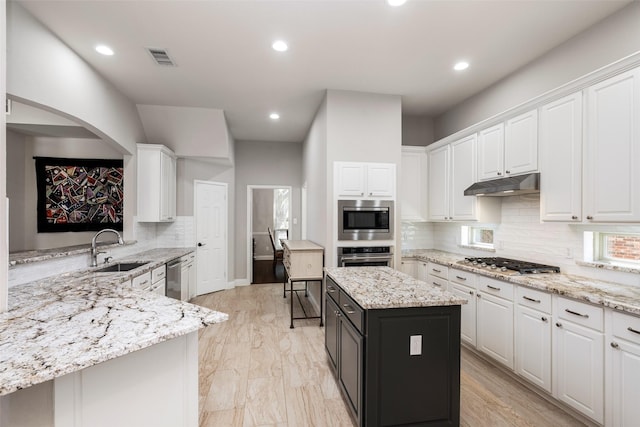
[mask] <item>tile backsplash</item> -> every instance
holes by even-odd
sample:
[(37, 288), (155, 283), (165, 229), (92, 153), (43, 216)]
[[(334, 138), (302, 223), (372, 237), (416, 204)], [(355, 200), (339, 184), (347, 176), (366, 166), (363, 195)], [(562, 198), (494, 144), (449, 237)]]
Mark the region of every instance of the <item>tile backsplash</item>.
[[(629, 233), (640, 233), (640, 225), (601, 225), (540, 222), (540, 201), (538, 193), (519, 196), (502, 197), (502, 222), (495, 225), (494, 240), (496, 256), (527, 260), (559, 266), (562, 272), (633, 285), (640, 286), (640, 274), (627, 273), (577, 265), (575, 261), (583, 260), (584, 246), (583, 232), (587, 231), (615, 231)], [(460, 225), (472, 225), (476, 223), (446, 223), (403, 223), (402, 232), (402, 249), (431, 248), (465, 255), (490, 256), (485, 252), (460, 246)], [(426, 246), (427, 242), (432, 242), (432, 246)]]

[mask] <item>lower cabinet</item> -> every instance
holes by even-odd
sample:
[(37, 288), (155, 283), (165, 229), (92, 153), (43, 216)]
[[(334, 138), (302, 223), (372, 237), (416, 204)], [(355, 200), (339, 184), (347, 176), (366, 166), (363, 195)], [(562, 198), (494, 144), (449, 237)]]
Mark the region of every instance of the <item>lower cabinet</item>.
[(608, 361), (606, 374), (607, 406), (605, 425), (625, 427), (637, 426), (640, 419), (640, 389), (638, 385), (640, 381), (640, 317), (628, 315), (618, 312), (608, 312), (608, 319), (611, 326), (607, 339), (608, 343), (605, 347)]
[(555, 309), (555, 326), (553, 330), (554, 354), (553, 358), (554, 386), (554, 397), (565, 403), (599, 423), (604, 423), (604, 361), (603, 308), (563, 298), (556, 298)]
[(400, 425), (459, 425), (460, 399), (460, 306), (400, 308), (365, 310), (358, 306), (331, 278), (327, 276), (325, 343), (329, 363), (333, 369), (340, 389), (357, 426)]
[(478, 279), (477, 304), (477, 348), (481, 351), (508, 367), (514, 369), (514, 338), (513, 301), (513, 285), (492, 279), (483, 277)]
[(411, 259), (402, 259), (401, 264), (400, 271), (412, 277), (417, 279), (417, 271), (418, 261)]
[(470, 287), (450, 282), (449, 289), (450, 292), (457, 296), (467, 299), (468, 303), (461, 306), (461, 340), (474, 347), (476, 347), (477, 342), (476, 335), (476, 317), (477, 303), (475, 295), (475, 288), (470, 288)]

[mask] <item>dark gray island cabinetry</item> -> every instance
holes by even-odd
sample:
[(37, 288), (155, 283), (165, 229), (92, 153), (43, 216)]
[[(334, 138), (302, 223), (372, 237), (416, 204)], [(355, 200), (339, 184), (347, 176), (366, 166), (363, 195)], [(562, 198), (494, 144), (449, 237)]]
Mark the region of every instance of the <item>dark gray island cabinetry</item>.
[(459, 426), (460, 370), (460, 305), (467, 301), (387, 267), (326, 268), (326, 305), (325, 342), (327, 357), (351, 414), (359, 426), (394, 426), (398, 425)]

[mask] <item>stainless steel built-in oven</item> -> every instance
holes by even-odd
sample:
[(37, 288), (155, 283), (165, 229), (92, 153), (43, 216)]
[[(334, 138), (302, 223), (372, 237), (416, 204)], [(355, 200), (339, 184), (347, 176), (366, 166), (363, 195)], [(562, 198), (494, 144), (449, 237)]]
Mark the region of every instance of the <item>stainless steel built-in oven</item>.
[(394, 233), (393, 227), (394, 221), (394, 202), (387, 200), (338, 200), (338, 240), (392, 240)]
[(393, 268), (393, 254), (390, 246), (380, 246), (378, 247), (338, 247), (337, 252), (338, 256), (337, 263), (338, 267), (352, 267), (375, 266), (385, 266)]

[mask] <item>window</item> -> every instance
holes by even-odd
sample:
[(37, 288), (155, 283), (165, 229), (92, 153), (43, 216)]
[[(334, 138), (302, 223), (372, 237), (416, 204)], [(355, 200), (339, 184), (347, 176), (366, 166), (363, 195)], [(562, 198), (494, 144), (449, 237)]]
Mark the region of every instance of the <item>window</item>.
[(607, 262), (618, 263), (631, 263), (640, 264), (640, 235), (636, 234), (597, 233), (598, 237), (594, 240), (597, 244), (596, 251), (598, 260)]
[(273, 189), (273, 212), (274, 234), (276, 239), (288, 239), (289, 219), (290, 195), (289, 189), (283, 188)]
[(484, 227), (462, 226), (461, 229), (461, 246), (469, 246), (488, 249), (494, 249), (494, 230), (490, 228)]

